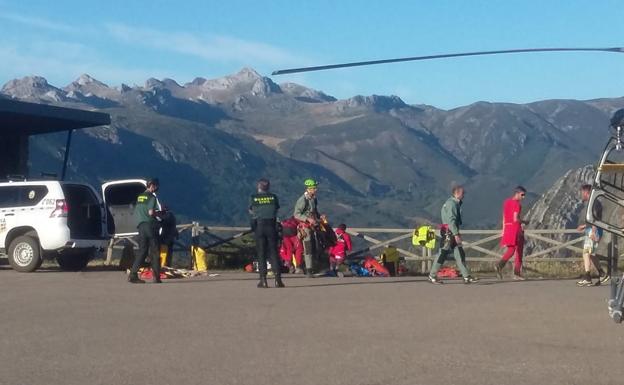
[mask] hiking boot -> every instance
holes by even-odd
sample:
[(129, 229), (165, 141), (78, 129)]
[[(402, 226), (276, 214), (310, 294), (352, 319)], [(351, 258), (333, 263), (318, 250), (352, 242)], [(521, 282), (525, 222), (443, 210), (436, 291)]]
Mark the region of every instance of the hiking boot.
[(474, 283), (479, 281), (479, 279), (471, 276), (468, 276), (463, 278), (464, 284), (469, 284)]
[(501, 280), (503, 280), (502, 267), (500, 264), (501, 263), (496, 263), (494, 266), (495, 271), (498, 279)]
[(608, 283), (611, 279), (611, 277), (610, 276), (605, 274), (599, 277), (599, 284), (604, 284)]
[(514, 274), (514, 275), (513, 279), (517, 281), (525, 281), (526, 279), (525, 277), (520, 274)]
[(443, 284), (443, 282), (436, 277), (433, 277), (429, 275), (428, 278), (429, 281), (433, 284)]
[(266, 277), (261, 277), (257, 285), (258, 288), (268, 288), (268, 285)]
[(145, 281), (140, 279), (136, 273), (131, 273), (128, 278), (128, 282), (135, 284), (140, 284), (145, 283)]
[(284, 288), (285, 286), (283, 282), (282, 281), (280, 276), (276, 276), (275, 279), (275, 287), (278, 288)]
[(576, 283), (577, 285), (577, 286), (581, 287), (592, 286), (593, 284), (591, 280), (592, 279), (584, 278), (582, 279)]

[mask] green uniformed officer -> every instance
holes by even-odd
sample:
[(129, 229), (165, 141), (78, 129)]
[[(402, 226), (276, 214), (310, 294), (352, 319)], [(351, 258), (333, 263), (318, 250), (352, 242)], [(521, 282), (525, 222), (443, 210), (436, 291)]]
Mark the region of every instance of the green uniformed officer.
[(443, 283), (437, 277), (437, 272), (444, 262), (449, 254), (452, 253), (465, 283), (472, 283), (478, 280), (471, 276), (469, 271), (465, 264), (465, 253), (462, 246), (462, 241), (460, 233), (460, 227), (462, 224), (461, 208), (464, 195), (464, 187), (455, 185), (452, 189), (452, 195), (443, 205), (441, 211), (442, 227), (441, 231), (442, 245), (438, 256), (433, 265), (428, 278), (432, 283), (437, 284)]
[(318, 182), (313, 179), (305, 179), (304, 184), (306, 189), (303, 195), (296, 202), (293, 215), (301, 224), (305, 235), (303, 239), (304, 255), (304, 259), (307, 277), (311, 277), (313, 272), (314, 252), (313, 238), (314, 234), (314, 228), (318, 226), (319, 214), (317, 208), (318, 204), (316, 196), (318, 187)]
[(148, 255), (151, 257), (152, 270), (154, 283), (161, 283), (160, 275), (159, 245), (158, 238), (159, 222), (157, 218), (160, 209), (160, 205), (155, 194), (159, 188), (159, 181), (156, 177), (147, 181), (147, 189), (137, 197), (134, 213), (137, 224), (139, 249), (138, 254), (135, 258), (129, 278), (129, 282), (134, 283), (145, 283), (138, 276), (138, 271)]
[(257, 286), (260, 288), (267, 288), (268, 286), (266, 277), (267, 273), (267, 255), (270, 259), (272, 268), (275, 276), (275, 287), (284, 287), (281, 277), (281, 265), (278, 257), (277, 246), (278, 242), (277, 235), (277, 212), (280, 207), (278, 197), (274, 194), (269, 192), (270, 184), (269, 180), (263, 178), (257, 181), (257, 192), (250, 197), (249, 210), (252, 221), (252, 228), (254, 231), (259, 270), (260, 280)]

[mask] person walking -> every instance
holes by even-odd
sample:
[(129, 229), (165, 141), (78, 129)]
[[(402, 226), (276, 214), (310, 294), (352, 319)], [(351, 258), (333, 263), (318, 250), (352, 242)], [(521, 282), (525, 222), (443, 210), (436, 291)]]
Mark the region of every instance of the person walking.
[(277, 214), (279, 207), (279, 201), (277, 196), (269, 191), (270, 187), (270, 181), (263, 178), (257, 181), (257, 192), (250, 197), (249, 206), (249, 210), (252, 220), (252, 228), (254, 232), (259, 269), (259, 279), (258, 288), (267, 288), (267, 257), (270, 258), (271, 264), (275, 279), (275, 287), (283, 287), (285, 286), (281, 279), (281, 265), (278, 256)]
[[(603, 284), (609, 282), (610, 276), (604, 272), (600, 265), (600, 261), (597, 255), (596, 251), (603, 234), (603, 230), (595, 226), (586, 223), (586, 216), (588, 208), (588, 202), (590, 197), (592, 185), (587, 184), (583, 184), (580, 189), (583, 206), (579, 218), (577, 230), (584, 233), (583, 252), (582, 254), (584, 267), (584, 273), (580, 281), (576, 282), (578, 286), (594, 286), (591, 277), (591, 265), (593, 264), (599, 275), (596, 285)], [(593, 214), (596, 219), (602, 219), (602, 205), (598, 200), (593, 203)]]
[(505, 200), (503, 206), (503, 215), (502, 220), (503, 226), (502, 231), (501, 246), (508, 248), (505, 253), (495, 265), (495, 269), (498, 279), (503, 280), (502, 271), (508, 260), (515, 254), (514, 265), (514, 280), (526, 280), (522, 274), (522, 265), (524, 241), (523, 221), (521, 215), (522, 207), (521, 203), (526, 195), (526, 189), (522, 186), (517, 186), (514, 190), (513, 196)]
[(302, 243), (303, 241), (305, 270), (308, 277), (312, 277), (314, 268), (315, 250), (313, 237), (315, 228), (318, 227), (318, 222), (320, 218), (318, 211), (317, 192), (318, 186), (318, 182), (313, 179), (305, 179), (304, 184), (306, 189), (303, 195), (296, 202), (294, 209), (293, 217), (299, 221), (303, 234)]
[(156, 194), (159, 188), (159, 181), (156, 177), (147, 181), (146, 190), (137, 197), (134, 215), (137, 223), (138, 233), (138, 241), (139, 249), (138, 254), (135, 258), (128, 280), (131, 283), (146, 283), (138, 277), (138, 271), (149, 254), (151, 260), (153, 279), (153, 283), (161, 283), (160, 276), (159, 237), (158, 233), (160, 225), (158, 219), (160, 207)]
[(441, 229), (442, 246), (429, 274), (428, 278), (431, 283), (438, 284), (444, 283), (437, 278), (437, 272), (446, 260), (448, 255), (452, 253), (463, 278), (464, 283), (469, 284), (479, 280), (471, 275), (469, 270), (465, 265), (465, 253), (462, 246), (462, 240), (460, 230), (462, 223), (461, 207), (465, 193), (464, 187), (459, 185), (452, 188), (452, 195), (443, 205), (441, 211), (442, 224)]

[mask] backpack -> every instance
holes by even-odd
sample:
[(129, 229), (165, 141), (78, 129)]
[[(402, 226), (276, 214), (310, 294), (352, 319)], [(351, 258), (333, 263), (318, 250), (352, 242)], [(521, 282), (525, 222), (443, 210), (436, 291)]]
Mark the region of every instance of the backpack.
[(297, 232), (298, 222), (295, 218), (291, 217), (281, 222), (282, 230), (282, 234), (284, 237), (288, 237), (297, 235)]

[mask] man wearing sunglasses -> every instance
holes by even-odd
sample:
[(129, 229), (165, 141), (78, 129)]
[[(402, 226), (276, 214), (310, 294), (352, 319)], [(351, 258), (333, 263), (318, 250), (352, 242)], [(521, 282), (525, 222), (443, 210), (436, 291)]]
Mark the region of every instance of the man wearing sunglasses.
[(525, 223), (521, 217), (521, 209), (522, 211), (521, 201), (526, 197), (526, 189), (522, 186), (517, 186), (514, 190), (514, 195), (506, 200), (503, 205), (503, 224), (501, 246), (507, 247), (506, 252), (495, 266), (498, 279), (502, 279), (502, 270), (509, 259), (515, 254), (514, 267), (514, 280), (525, 280), (522, 274), (522, 264), (524, 241), (524, 234), (522, 225)]

